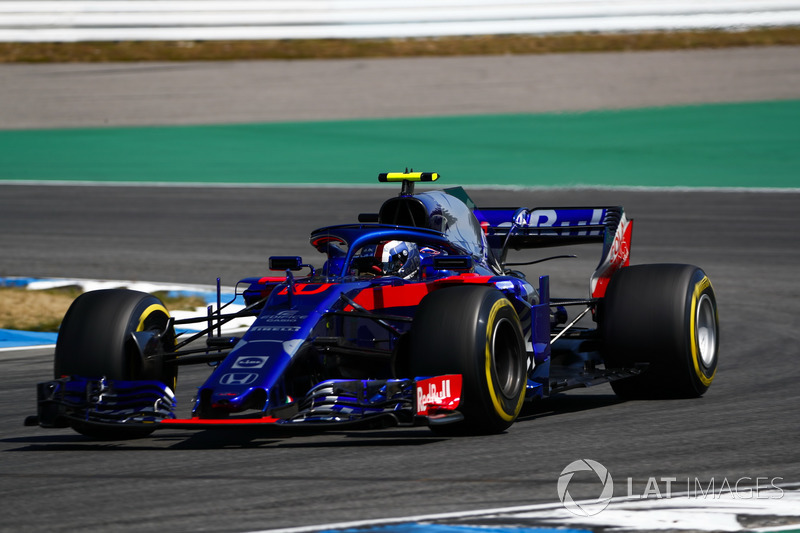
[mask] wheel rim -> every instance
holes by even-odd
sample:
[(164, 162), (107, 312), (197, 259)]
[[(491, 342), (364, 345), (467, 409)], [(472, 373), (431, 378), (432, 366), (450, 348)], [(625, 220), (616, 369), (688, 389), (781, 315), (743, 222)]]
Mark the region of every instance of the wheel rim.
[(492, 338), (492, 362), (495, 374), (502, 394), (507, 398), (513, 399), (518, 394), (520, 378), (518, 361), (520, 360), (520, 352), (514, 325), (510, 320), (504, 318), (497, 322)]
[(714, 307), (710, 297), (704, 293), (697, 304), (696, 329), (696, 336), (699, 354), (703, 364), (707, 368), (712, 365), (716, 357), (716, 349), (717, 329)]

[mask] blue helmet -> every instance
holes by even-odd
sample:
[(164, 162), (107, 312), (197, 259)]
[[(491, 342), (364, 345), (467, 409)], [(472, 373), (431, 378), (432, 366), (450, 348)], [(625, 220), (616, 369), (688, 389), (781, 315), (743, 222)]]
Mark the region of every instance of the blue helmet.
[(402, 241), (389, 241), (383, 246), (381, 258), (382, 267), (384, 275), (392, 275), (408, 279), (417, 274), (420, 266), (420, 256), (418, 247), (415, 243)]

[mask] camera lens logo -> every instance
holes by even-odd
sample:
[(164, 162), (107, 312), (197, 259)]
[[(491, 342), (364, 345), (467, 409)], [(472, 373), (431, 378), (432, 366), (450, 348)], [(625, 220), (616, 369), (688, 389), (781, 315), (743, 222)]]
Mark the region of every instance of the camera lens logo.
[[(613, 480), (607, 469), (599, 462), (589, 459), (581, 459), (572, 462), (564, 468), (559, 477), (557, 487), (558, 497), (566, 509), (576, 515), (585, 517), (596, 515), (605, 509), (613, 495)], [(575, 474), (583, 471), (595, 472), (602, 484), (602, 490), (600, 496), (594, 501), (583, 501), (579, 503), (573, 500), (568, 489), (570, 482)]]

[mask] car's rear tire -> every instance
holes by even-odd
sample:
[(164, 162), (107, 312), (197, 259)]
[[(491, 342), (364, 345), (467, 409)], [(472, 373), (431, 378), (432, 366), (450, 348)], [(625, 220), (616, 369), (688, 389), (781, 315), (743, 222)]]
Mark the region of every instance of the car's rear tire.
[(718, 363), (719, 335), (717, 305), (714, 291), (706, 274), (697, 266), (676, 264), (652, 264), (621, 268), (611, 279), (603, 301), (600, 321), (607, 367), (631, 367), (639, 363), (649, 363), (642, 374), (612, 382), (614, 393), (624, 398), (698, 397), (705, 393), (713, 380)]
[(511, 302), (499, 290), (484, 286), (463, 285), (439, 290), (428, 295), (421, 302), (415, 315), (408, 346), (408, 367), (415, 377), (455, 374), (462, 374), (462, 395), (458, 410), (465, 416), (462, 421), (452, 424), (432, 427), (436, 432), (451, 434), (482, 434), (502, 432), (512, 424), (521, 410), (526, 390), (526, 354), (520, 320)]
[[(143, 361), (132, 334), (136, 332), (165, 332), (164, 336), (158, 337), (156, 349), (166, 354), (174, 351), (174, 330), (167, 331), (169, 313), (159, 299), (147, 293), (123, 289), (112, 289), (87, 292), (79, 296), (68, 309), (60, 328), (55, 351), (54, 372), (56, 379), (66, 376), (78, 376), (98, 379), (104, 377), (111, 380), (153, 380), (160, 381), (174, 390), (177, 377), (177, 365), (163, 365), (163, 358)], [(77, 432), (91, 437), (105, 439), (137, 438), (150, 434), (154, 429), (99, 426), (84, 422), (76, 422), (71, 425)]]

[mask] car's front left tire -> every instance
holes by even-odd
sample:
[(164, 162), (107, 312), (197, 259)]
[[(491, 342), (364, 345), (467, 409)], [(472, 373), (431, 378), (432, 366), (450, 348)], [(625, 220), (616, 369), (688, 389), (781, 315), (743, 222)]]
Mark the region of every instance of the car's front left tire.
[(512, 303), (499, 291), (491, 287), (472, 285), (466, 285), (441, 289), (430, 294), (422, 300), (415, 315), (408, 348), (409, 367), (415, 377), (454, 374), (462, 374), (462, 395), (458, 409), (464, 416), (464, 421), (434, 428), (438, 432), (475, 434), (498, 433), (510, 427), (519, 414), (524, 400), (527, 381), (525, 348), (520, 320)]
[[(158, 357), (144, 361), (133, 334), (150, 334), (155, 340), (155, 349), (158, 353), (167, 354), (174, 350), (174, 332), (169, 327), (169, 313), (161, 301), (156, 297), (146, 293), (123, 289), (111, 289), (87, 292), (81, 295), (70, 306), (60, 327), (55, 351), (54, 374), (56, 379), (67, 376), (79, 376), (92, 379), (104, 378), (114, 380), (157, 380), (174, 390), (177, 377), (177, 365), (163, 365), (164, 357)], [(149, 435), (154, 430), (145, 428), (111, 427), (84, 422), (74, 421), (71, 426), (81, 434), (102, 439), (134, 438)]]

